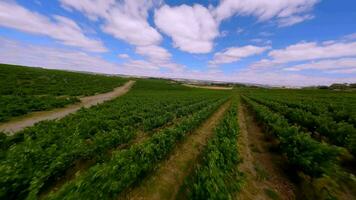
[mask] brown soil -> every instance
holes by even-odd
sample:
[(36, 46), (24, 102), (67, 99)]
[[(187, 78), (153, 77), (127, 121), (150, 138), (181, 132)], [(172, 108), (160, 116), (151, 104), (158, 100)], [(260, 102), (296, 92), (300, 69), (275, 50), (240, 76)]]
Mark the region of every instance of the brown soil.
[(195, 88), (211, 89), (218, 90), (232, 90), (232, 87), (226, 87), (214, 86), (210, 86), (196, 85), (186, 84), (182, 84), (185, 86)]
[(283, 160), (280, 156), (271, 152), (272, 142), (267, 140), (265, 135), (262, 130), (254, 120), (254, 118), (244, 104), (240, 104), (239, 109), (239, 124), (240, 128), (239, 149), (240, 154), (242, 157), (243, 161), (238, 169), (246, 175), (246, 181), (245, 185), (237, 196), (237, 199), (248, 200), (280, 199), (296, 199), (295, 194), (296, 189), (284, 172), (282, 168)]
[(193, 164), (198, 157), (200, 152), (213, 133), (214, 128), (230, 104), (226, 103), (206, 121), (193, 133), (186, 138), (182, 143), (178, 144), (171, 154), (169, 158), (161, 163), (157, 170), (150, 176), (143, 180), (141, 184), (120, 196), (119, 199), (148, 199), (152, 200), (159, 199), (175, 199), (181, 185), (186, 177), (192, 169)]
[(54, 109), (49, 111), (44, 111), (36, 112), (20, 117), (8, 122), (0, 124), (0, 130), (7, 133), (11, 135), (27, 127), (32, 126), (36, 123), (45, 120), (53, 120), (62, 118), (71, 113), (75, 112), (83, 107), (87, 108), (96, 105), (123, 95), (129, 91), (132, 86), (135, 82), (131, 80), (122, 86), (117, 88), (110, 92), (81, 98), (81, 102), (67, 106), (63, 108)]

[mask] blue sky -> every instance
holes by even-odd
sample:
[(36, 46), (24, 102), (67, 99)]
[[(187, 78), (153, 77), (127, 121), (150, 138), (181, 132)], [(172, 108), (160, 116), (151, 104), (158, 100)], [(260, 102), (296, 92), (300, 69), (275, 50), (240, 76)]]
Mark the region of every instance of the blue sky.
[(214, 0), (207, 1), (149, 0), (57, 0), (50, 1), (40, 0), (0, 0), (0, 63), (7, 63), (60, 69), (118, 74), (141, 75), (165, 77), (199, 79), (293, 86), (328, 84), (335, 82), (356, 82), (356, 1), (350, 0), (339, 1), (333, 0)]

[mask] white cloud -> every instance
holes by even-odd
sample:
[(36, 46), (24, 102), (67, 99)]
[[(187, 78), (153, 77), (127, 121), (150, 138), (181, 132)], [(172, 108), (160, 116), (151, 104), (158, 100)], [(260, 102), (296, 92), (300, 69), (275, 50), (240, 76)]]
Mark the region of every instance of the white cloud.
[(263, 37), (269, 37), (275, 35), (273, 33), (265, 31), (261, 32), (258, 34)]
[(65, 0), (61, 0), (63, 6), (83, 12), (86, 16), (94, 20), (103, 19), (103, 23), (101, 27), (103, 31), (117, 38), (135, 46), (135, 52), (140, 55), (144, 56), (147, 60), (131, 60), (125, 64), (126, 67), (130, 67), (150, 69), (157, 69), (161, 67), (173, 70), (181, 70), (183, 66), (173, 63), (171, 60), (172, 55), (165, 49), (159, 46), (162, 39), (162, 37), (159, 32), (148, 23), (148, 19), (149, 10), (153, 8), (155, 5), (159, 5), (160, 1), (156, 0), (149, 0), (145, 1), (139, 0), (125, 0), (119, 1), (107, 0), (103, 1), (95, 0), (75, 1)]
[(215, 11), (215, 15), (218, 21), (220, 21), (229, 18), (234, 15), (253, 16), (257, 17), (261, 21), (265, 21), (274, 18), (282, 19), (287, 18), (293, 16), (297, 16), (302, 15), (311, 10), (315, 4), (319, 2), (319, 0), (222, 0), (218, 6)]
[(248, 46), (238, 47), (231, 47), (221, 52), (216, 53), (213, 60), (209, 62), (209, 64), (214, 65), (229, 63), (235, 62), (243, 58), (255, 55), (260, 54), (265, 51), (269, 49), (271, 47), (261, 47), (249, 45)]
[(147, 57), (151, 60), (156, 61), (167, 61), (171, 59), (171, 54), (165, 49), (161, 47), (157, 46), (140, 46), (136, 48), (136, 53)]
[(309, 14), (305, 14), (307, 15), (299, 15), (301, 16), (296, 15), (288, 17), (283, 18), (279, 20), (278, 21), (278, 26), (280, 27), (284, 27), (291, 26), (295, 24), (303, 22), (307, 20), (310, 20), (314, 18), (314, 16)]
[(347, 42), (327, 41), (329, 42), (324, 42), (320, 44), (315, 42), (303, 42), (291, 45), (283, 49), (272, 50), (268, 54), (271, 59), (263, 59), (257, 62), (252, 64), (251, 67), (256, 68), (267, 67), (271, 67), (286, 63), (295, 62), (315, 60), (323, 59), (338, 58), (345, 57), (356, 56), (356, 42)]
[(143, 60), (130, 60), (129, 62), (123, 64), (127, 68), (135, 69), (154, 70), (159, 70), (159, 66), (147, 61)]
[(308, 76), (296, 74), (276, 72), (264, 72), (252, 70), (245, 70), (245, 71), (227, 75), (222, 72), (214, 70), (206, 71), (197, 71), (186, 69), (178, 71), (160, 71), (160, 67), (150, 62), (141, 60), (130, 60), (126, 63), (122, 65), (111, 63), (97, 56), (93, 56), (86, 53), (43, 46), (37, 46), (0, 38), (0, 63), (7, 63), (30, 66), (37, 66), (54, 69), (60, 69), (93, 72), (115, 74), (126, 74), (146, 76), (166, 77), (173, 78), (187, 78), (204, 80), (227, 81), (243, 82), (263, 84), (300, 86), (315, 85), (325, 85), (337, 82), (356, 82), (356, 77), (346, 78), (329, 78), (314, 76)]
[(221, 37), (225, 37), (229, 35), (229, 31), (228, 30), (224, 30), (223, 32), (222, 30), (219, 36)]
[(110, 0), (87, 0), (81, 1), (61, 0), (62, 5), (68, 8), (77, 10), (84, 13), (89, 18), (95, 20), (99, 18), (103, 19), (104, 23), (101, 27), (103, 31), (119, 39), (136, 46), (157, 45), (161, 42), (162, 38), (158, 31), (151, 26), (147, 21), (148, 15), (148, 11), (156, 4), (156, 0), (149, 0), (145, 1), (139, 0), (124, 0), (120, 1)]
[(104, 17), (102, 18), (108, 17), (108, 13), (111, 7), (115, 5), (115, 0), (73, 0), (60, 0), (61, 5), (66, 9), (70, 9), (68, 10), (74, 9), (82, 12), (86, 14), (89, 18), (93, 20), (97, 20), (100, 17)]
[(122, 59), (128, 59), (131, 57), (127, 54), (119, 54), (118, 57)]
[(79, 71), (86, 71), (102, 73), (111, 73), (115, 74), (119, 73), (119, 67), (112, 63), (108, 62), (97, 56), (90, 55), (86, 53), (72, 50), (61, 49), (44, 46), (31, 45), (31, 44), (0, 38), (0, 63), (7, 63), (28, 66), (32, 66), (43, 67), (53, 69), (61, 69)]
[(249, 69), (244, 71), (239, 72), (234, 75), (234, 80), (240, 82), (271, 85), (276, 86), (295, 86), (302, 87), (300, 86), (321, 85), (328, 85), (339, 82), (344, 83), (344, 82), (351, 83), (356, 81), (356, 77), (343, 78), (329, 77), (324, 77), (316, 75), (305, 75), (293, 73), (284, 72), (276, 71), (257, 71)]
[[(356, 68), (351, 68), (349, 69), (345, 68), (347, 69), (336, 69), (328, 71), (325, 73), (338, 74), (356, 74)], [(356, 80), (353, 81), (353, 82), (354, 83)]]
[(250, 40), (252, 42), (258, 44), (271, 45), (272, 43), (272, 41), (267, 39), (261, 38), (254, 38)]
[(136, 53), (145, 57), (146, 57), (151, 65), (160, 66), (164, 68), (167, 68), (173, 71), (177, 71), (183, 70), (184, 66), (179, 64), (173, 63), (171, 60), (172, 55), (165, 49), (159, 46), (155, 46), (153, 45), (151, 46), (140, 46), (136, 48)]
[(106, 21), (102, 28), (104, 32), (108, 33), (119, 39), (121, 39), (133, 45), (140, 46), (153, 45), (157, 45), (161, 42), (162, 38), (160, 34), (152, 27), (150, 25), (147, 20), (148, 15), (148, 11), (151, 7), (152, 3), (148, 2), (142, 3), (141, 1), (133, 0), (127, 0), (121, 4), (117, 4), (114, 8), (110, 10), (109, 15), (106, 19)]
[(244, 32), (246, 31), (242, 28), (237, 28), (236, 33), (239, 35), (243, 33)]
[(327, 72), (340, 72), (351, 72), (356, 70), (356, 58), (340, 58), (342, 59), (337, 59), (331, 60), (333, 59), (324, 60), (297, 65), (290, 67), (284, 68), (284, 70), (288, 71), (292, 71), (313, 70), (321, 70)]
[(66, 45), (77, 47), (90, 51), (97, 52), (103, 52), (107, 51), (101, 41), (89, 38), (85, 35), (80, 27), (73, 21), (65, 17), (56, 15), (51, 19), (45, 16), (35, 12), (32, 12), (21, 6), (13, 2), (1, 1), (0, 4), (0, 26), (11, 28), (30, 33), (35, 34), (44, 35), (59, 41)]
[(273, 58), (273, 60), (284, 63), (294, 61), (308, 60), (328, 58), (333, 58), (349, 56), (356, 56), (356, 42), (347, 43), (343, 42), (339, 42), (328, 44), (319, 44), (315, 42), (304, 42), (289, 46), (285, 49), (275, 50), (269, 52), (269, 56)]
[(356, 33), (354, 33), (350, 34), (343, 37), (347, 40), (356, 40)]
[(206, 53), (210, 52), (213, 48), (213, 41), (219, 34), (218, 25), (208, 9), (198, 4), (192, 6), (184, 5), (172, 7), (165, 5), (155, 11), (155, 23), (160, 30), (171, 37), (173, 41), (175, 47), (187, 52), (192, 53)]

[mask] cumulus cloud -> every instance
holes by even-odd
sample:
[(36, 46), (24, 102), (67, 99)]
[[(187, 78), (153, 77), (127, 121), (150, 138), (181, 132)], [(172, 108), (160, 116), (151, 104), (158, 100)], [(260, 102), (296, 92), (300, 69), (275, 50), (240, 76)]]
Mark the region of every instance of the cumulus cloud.
[[(257, 17), (259, 21), (265, 21), (273, 18), (277, 18), (279, 20), (285, 20), (291, 17), (295, 17), (294, 21), (296, 21), (296, 17), (304, 14), (312, 9), (315, 4), (319, 2), (319, 0), (237, 0), (221, 0), (220, 4), (219, 4), (214, 13), (218, 21), (221, 21), (235, 15), (253, 16)], [(303, 19), (299, 17), (299, 20)]]
[(92, 20), (103, 19), (102, 30), (118, 39), (122, 40), (130, 44), (135, 46), (135, 52), (140, 55), (144, 56), (147, 60), (131, 60), (124, 65), (130, 67), (150, 69), (156, 69), (161, 67), (170, 69), (171, 70), (181, 70), (183, 65), (176, 64), (171, 61), (172, 56), (165, 48), (158, 46), (161, 43), (162, 37), (158, 31), (148, 23), (148, 19), (149, 10), (153, 8), (155, 5), (159, 5), (160, 1), (156, 0), (140, 1), (142, 0), (125, 0), (121, 1), (107, 0), (102, 1), (96, 0), (73, 1), (65, 0), (61, 0), (63, 6), (68, 8), (77, 10), (83, 13)]
[(156, 1), (152, 0), (143, 1), (141, 0), (125, 0), (121, 1), (109, 0), (86, 0), (82, 1), (60, 0), (63, 6), (80, 11), (90, 18), (95, 20), (99, 18), (103, 19), (104, 23), (102, 26), (102, 30), (118, 39), (122, 40), (130, 44), (138, 46), (153, 45), (157, 45), (161, 42), (162, 38), (158, 31), (151, 26), (147, 21), (148, 15), (148, 11), (155, 5)]
[(219, 34), (218, 27), (217, 23), (208, 9), (200, 5), (197, 4), (192, 6), (184, 5), (172, 7), (165, 5), (160, 8), (156, 10), (154, 18), (155, 23), (160, 30), (172, 38), (175, 47), (187, 52), (192, 53), (206, 53), (210, 52), (213, 48), (213, 41)]
[(255, 55), (260, 54), (269, 49), (271, 47), (265, 46), (267, 47), (261, 47), (249, 45), (241, 47), (231, 47), (221, 52), (216, 53), (213, 60), (209, 62), (209, 64), (214, 65), (230, 63), (235, 62), (243, 58)]
[(121, 4), (117, 4), (114, 8), (109, 11), (109, 14), (103, 27), (103, 31), (110, 34), (119, 39), (121, 39), (133, 45), (141, 46), (152, 45), (157, 45), (161, 42), (162, 38), (158, 31), (149, 24), (147, 20), (148, 14), (148, 10), (153, 6), (152, 2), (148, 1), (143, 2), (135, 0), (127, 0)]
[(102, 42), (98, 40), (92, 39), (88, 37), (84, 34), (82, 29), (72, 20), (68, 18), (61, 16), (56, 15), (51, 19), (45, 16), (35, 12), (32, 12), (21, 6), (13, 2), (1, 1), (0, 4), (0, 26), (2, 26), (15, 29), (33, 34), (44, 35), (59, 41), (64, 44), (69, 46), (78, 47), (89, 51), (98, 52), (103, 52), (107, 51)]

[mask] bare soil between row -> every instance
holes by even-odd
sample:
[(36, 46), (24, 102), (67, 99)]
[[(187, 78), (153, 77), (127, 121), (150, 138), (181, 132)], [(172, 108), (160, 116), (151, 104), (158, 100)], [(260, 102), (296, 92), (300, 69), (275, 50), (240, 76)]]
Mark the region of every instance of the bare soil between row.
[(168, 159), (162, 162), (156, 171), (153, 172), (150, 176), (145, 179), (137, 186), (127, 191), (118, 198), (120, 199), (128, 199), (139, 200), (148, 199), (152, 200), (167, 199), (175, 199), (180, 187), (183, 183), (185, 178), (191, 171), (201, 151), (204, 147), (208, 140), (213, 134), (214, 128), (230, 105), (230, 101), (224, 104), (207, 120), (196, 130), (192, 133), (183, 141), (179, 144), (176, 147), (170, 155)]

